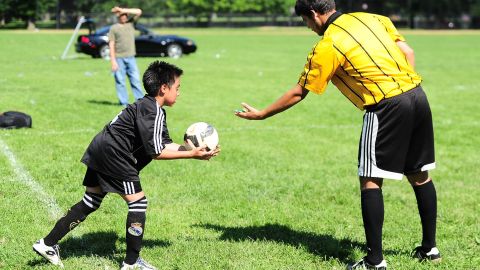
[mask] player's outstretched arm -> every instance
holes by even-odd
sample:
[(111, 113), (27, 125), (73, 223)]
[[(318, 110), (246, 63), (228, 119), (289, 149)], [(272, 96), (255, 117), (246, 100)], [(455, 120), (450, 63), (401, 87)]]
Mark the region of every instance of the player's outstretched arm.
[(188, 141), (189, 146), (190, 146), (188, 150), (185, 146), (174, 143), (166, 145), (164, 149), (161, 154), (154, 157), (153, 158), (157, 160), (185, 159), (190, 159), (209, 160), (213, 157), (218, 155), (220, 151), (220, 147), (219, 146), (215, 149), (208, 151), (206, 145), (201, 146), (196, 148), (191, 141)]
[(284, 111), (293, 106), (302, 100), (306, 97), (309, 91), (297, 84), (293, 88), (288, 91), (276, 101), (263, 110), (258, 110), (246, 103), (240, 104), (245, 108), (241, 111), (236, 111), (235, 114), (237, 116), (249, 120), (262, 120)]

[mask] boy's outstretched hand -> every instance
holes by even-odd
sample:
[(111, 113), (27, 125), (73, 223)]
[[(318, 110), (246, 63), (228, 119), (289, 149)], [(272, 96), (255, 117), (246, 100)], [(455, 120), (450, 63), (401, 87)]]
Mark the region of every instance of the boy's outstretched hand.
[(209, 160), (213, 157), (218, 155), (220, 151), (220, 145), (218, 145), (215, 149), (211, 150), (207, 150), (207, 146), (206, 145), (202, 145), (198, 147), (197, 147), (189, 140), (187, 140), (187, 142), (191, 150), (190, 150), (192, 157), (192, 158), (202, 160)]

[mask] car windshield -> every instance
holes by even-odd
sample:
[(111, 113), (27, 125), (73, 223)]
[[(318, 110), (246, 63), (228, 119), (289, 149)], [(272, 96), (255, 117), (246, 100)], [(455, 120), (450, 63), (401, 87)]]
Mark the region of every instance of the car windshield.
[[(139, 24), (136, 24), (135, 26), (136, 32), (137, 30), (140, 35), (154, 35), (154, 33), (143, 25)], [(98, 35), (107, 35), (110, 29), (111, 25), (109, 25), (100, 28), (95, 31), (95, 34)]]
[(95, 33), (95, 34), (100, 35), (106, 35), (108, 33), (111, 26), (105, 26), (103, 27), (102, 27), (96, 30)]
[(139, 24), (137, 23), (135, 26), (136, 30), (138, 30), (139, 31), (141, 35), (154, 35), (154, 32), (153, 32), (144, 26), (145, 25)]

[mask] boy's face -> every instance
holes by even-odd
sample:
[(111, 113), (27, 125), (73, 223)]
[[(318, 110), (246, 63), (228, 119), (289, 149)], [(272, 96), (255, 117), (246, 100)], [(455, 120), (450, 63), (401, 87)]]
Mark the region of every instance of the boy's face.
[(175, 80), (175, 81), (172, 85), (172, 86), (165, 85), (164, 92), (164, 105), (169, 106), (173, 106), (176, 101), (176, 100), (180, 93), (180, 77), (176, 77)]

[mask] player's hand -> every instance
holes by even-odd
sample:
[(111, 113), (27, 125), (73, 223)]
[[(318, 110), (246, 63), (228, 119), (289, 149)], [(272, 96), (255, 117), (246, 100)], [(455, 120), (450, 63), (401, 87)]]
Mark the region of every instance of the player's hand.
[(241, 118), (243, 118), (249, 120), (260, 120), (264, 119), (262, 112), (251, 106), (246, 103), (241, 103), (243, 110), (238, 111), (235, 111), (235, 115)]
[(198, 147), (197, 147), (189, 140), (187, 140), (187, 142), (191, 150), (190, 150), (192, 157), (192, 158), (202, 160), (210, 160), (212, 157), (217, 156), (220, 151), (220, 148), (218, 147), (215, 149), (208, 151), (206, 145), (202, 145)]

